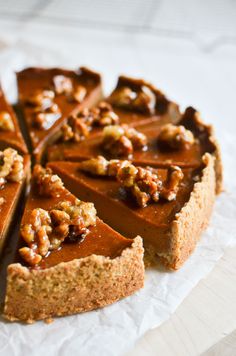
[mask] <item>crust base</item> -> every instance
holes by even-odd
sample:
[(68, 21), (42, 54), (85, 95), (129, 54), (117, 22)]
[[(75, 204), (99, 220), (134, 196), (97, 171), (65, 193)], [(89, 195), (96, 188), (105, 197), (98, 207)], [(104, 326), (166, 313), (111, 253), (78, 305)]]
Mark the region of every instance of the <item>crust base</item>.
[(7, 278), (7, 288), (4, 311), (4, 317), (10, 321), (19, 320), (31, 323), (37, 320), (50, 318), (54, 316), (60, 316), (73, 314), (87, 311), (102, 307), (130, 295), (144, 286), (144, 272), (142, 238), (138, 236), (134, 240), (133, 244), (130, 248), (126, 248), (119, 257), (112, 259), (108, 257), (94, 255), (84, 258), (75, 260), (65, 263), (61, 263), (53, 267), (43, 270), (30, 270), (20, 264), (12, 264), (8, 267)]

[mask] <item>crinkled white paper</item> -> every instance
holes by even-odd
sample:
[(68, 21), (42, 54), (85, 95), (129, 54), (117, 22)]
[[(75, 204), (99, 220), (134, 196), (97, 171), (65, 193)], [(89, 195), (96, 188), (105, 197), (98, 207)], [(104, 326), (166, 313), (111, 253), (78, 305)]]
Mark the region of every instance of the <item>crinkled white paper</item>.
[[(170, 316), (198, 282), (210, 272), (222, 255), (225, 248), (236, 244), (236, 204), (235, 183), (236, 169), (234, 163), (236, 155), (235, 137), (232, 128), (228, 127), (226, 118), (217, 117), (217, 133), (222, 144), (225, 170), (225, 192), (218, 197), (209, 227), (204, 234), (194, 253), (179, 271), (167, 273), (156, 270), (150, 270), (146, 272), (145, 287), (134, 295), (103, 309), (69, 317), (57, 318), (52, 324), (48, 325), (43, 322), (38, 322), (32, 325), (23, 325), (19, 323), (9, 323), (0, 319), (0, 354), (9, 356), (14, 355), (22, 356), (29, 355), (55, 355), (59, 356), (70, 355), (110, 355), (119, 355), (130, 349), (136, 340), (148, 330), (161, 324)], [(0, 42), (0, 70), (2, 81), (10, 99), (14, 100), (15, 94), (14, 71), (29, 65), (57, 65), (60, 57), (60, 64), (66, 66), (72, 63), (78, 65), (85, 64), (79, 62), (79, 55), (71, 61), (69, 57), (67, 62), (65, 52), (62, 57), (57, 53), (50, 52), (24, 43), (9, 48)], [(109, 58), (104, 59), (103, 67), (107, 78), (115, 83), (116, 72)], [(201, 61), (193, 66), (197, 71), (193, 75), (196, 81), (202, 68), (203, 74), (205, 69)], [(211, 74), (206, 75), (214, 81), (215, 76), (214, 69)], [(148, 58), (142, 66), (149, 66)], [(157, 79), (154, 75), (153, 83), (158, 85)], [(158, 63), (163, 65), (164, 61), (163, 56)], [(96, 70), (96, 57), (93, 66)], [(89, 64), (91, 59), (88, 51)], [(210, 105), (215, 105), (209, 100)]]

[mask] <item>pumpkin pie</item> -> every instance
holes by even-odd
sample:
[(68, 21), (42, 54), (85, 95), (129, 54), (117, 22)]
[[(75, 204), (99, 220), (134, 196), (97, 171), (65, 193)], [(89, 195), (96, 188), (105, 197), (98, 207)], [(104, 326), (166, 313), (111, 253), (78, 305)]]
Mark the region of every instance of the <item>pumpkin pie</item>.
[(33, 172), (31, 188), (26, 204), (22, 220), (18, 247), (14, 262), (8, 266), (7, 275), (7, 287), (4, 311), (4, 316), (10, 320), (22, 320), (30, 323), (36, 320), (82, 312), (105, 306), (133, 293), (143, 286), (144, 276), (143, 253), (142, 240), (139, 236), (132, 240), (124, 237), (103, 222), (98, 217), (93, 203), (86, 203), (78, 199), (65, 188), (60, 178), (49, 170), (36, 165)]
[(78, 163), (62, 161), (48, 163), (48, 167), (61, 177), (66, 187), (77, 196), (85, 200), (93, 201), (100, 217), (108, 224), (121, 233), (131, 238), (138, 234), (143, 237), (145, 247), (159, 257), (166, 266), (171, 269), (178, 269), (188, 257), (193, 250), (202, 232), (207, 226), (215, 198), (215, 188), (216, 182), (214, 166), (214, 157), (208, 153), (203, 156), (201, 167), (195, 168), (181, 168), (174, 166), (159, 169), (147, 167), (137, 167), (126, 160), (107, 160), (102, 156)]
[(21, 108), (31, 144), (32, 151), (36, 162), (41, 160), (45, 147), (56, 140), (61, 127), (66, 118), (82, 109), (84, 106), (89, 107), (94, 105), (102, 98), (101, 80), (100, 75), (86, 68), (82, 67), (76, 71), (54, 68), (50, 69), (36, 68), (29, 68), (17, 73), (17, 78), (20, 108)]
[(8, 147), (11, 147), (15, 149), (20, 153), (27, 154), (27, 148), (21, 133), (18, 121), (14, 112), (10, 105), (7, 101), (3, 92), (2, 88), (0, 86), (0, 150), (4, 149)]
[(1, 216), (0, 223), (0, 253), (1, 253), (7, 236), (15, 216), (15, 212), (18, 204), (23, 195), (29, 174), (30, 166), (30, 155), (21, 156), (15, 149), (7, 148), (0, 152), (0, 212)]

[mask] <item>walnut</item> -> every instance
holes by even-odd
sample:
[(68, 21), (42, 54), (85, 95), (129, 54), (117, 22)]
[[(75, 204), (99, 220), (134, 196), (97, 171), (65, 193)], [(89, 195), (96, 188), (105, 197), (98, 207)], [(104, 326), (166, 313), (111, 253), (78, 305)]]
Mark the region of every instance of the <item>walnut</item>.
[(17, 151), (11, 148), (8, 148), (3, 151), (0, 151), (0, 178), (3, 185), (3, 180), (6, 181), (19, 182), (23, 179), (24, 175), (23, 157), (17, 153)]
[(65, 142), (70, 141), (79, 142), (81, 141), (89, 135), (89, 127), (82, 119), (73, 116), (69, 118), (67, 123), (63, 125), (61, 129), (62, 137), (62, 141)]
[(40, 195), (49, 196), (55, 197), (59, 195), (64, 188), (63, 182), (61, 180), (58, 176), (52, 173), (51, 169), (47, 168), (46, 169), (39, 165), (35, 165), (33, 172), (33, 178), (35, 182), (38, 186), (38, 191)]
[(71, 78), (67, 77), (63, 75), (57, 75), (53, 77), (53, 81), (54, 87), (56, 94), (60, 95), (61, 94), (70, 94), (73, 90), (73, 84)]
[(110, 100), (115, 106), (122, 107), (131, 110), (136, 110), (142, 112), (146, 112), (150, 114), (154, 113), (155, 109), (156, 101), (156, 97), (152, 90), (147, 86), (143, 84), (138, 90), (134, 90), (129, 87), (126, 86), (119, 88), (116, 89), (111, 96)]
[(80, 169), (93, 175), (104, 176), (112, 177), (117, 175), (117, 173), (120, 167), (127, 163), (129, 161), (121, 160), (107, 160), (102, 156), (98, 156), (97, 158), (93, 158), (88, 160), (86, 160), (80, 163)]
[(56, 103), (52, 103), (50, 107), (49, 107), (43, 111), (41, 111), (35, 110), (34, 119), (34, 125), (40, 129), (48, 130), (60, 117), (61, 116), (61, 112), (57, 104)]
[(26, 96), (28, 97), (23, 98), (23, 101), (27, 104), (31, 106), (36, 107), (41, 110), (44, 110), (50, 107), (51, 107), (52, 104), (55, 97), (55, 95), (54, 91), (50, 90), (37, 90), (33, 94)]
[(20, 255), (26, 262), (32, 266), (39, 264), (44, 257), (51, 251), (59, 248), (62, 242), (65, 241), (75, 242), (84, 237), (85, 237), (88, 232), (88, 227), (96, 225), (96, 209), (92, 203), (86, 203), (78, 200), (77, 199), (73, 205), (70, 201), (63, 201), (54, 208), (49, 211), (39, 208), (34, 209), (31, 213), (29, 220), (29, 224), (25, 224), (21, 226), (21, 236), (28, 246), (20, 249), (19, 250)]
[(130, 156), (133, 152), (133, 151), (138, 149), (142, 149), (146, 146), (147, 140), (145, 135), (139, 132), (133, 128), (129, 128), (129, 127), (125, 125), (122, 126), (116, 125), (110, 126), (105, 127), (103, 131), (103, 135), (102, 148), (112, 156)]
[(6, 111), (1, 111), (0, 114), (0, 131), (13, 131), (15, 130), (13, 121), (11, 115)]
[(120, 182), (122, 187), (135, 198), (136, 202), (140, 207), (144, 207), (150, 202), (156, 202), (159, 200), (160, 192), (162, 187), (162, 183), (159, 179), (157, 174), (152, 172), (152, 169), (146, 168), (136, 167), (129, 162), (125, 166), (121, 167), (118, 171), (117, 176), (118, 181)]
[(161, 197), (169, 201), (175, 200), (179, 187), (179, 185), (184, 176), (182, 170), (177, 166), (172, 166), (168, 169), (168, 173), (167, 178), (163, 185), (163, 187), (161, 193)]
[(172, 124), (165, 124), (161, 129), (160, 133), (158, 137), (158, 144), (164, 149), (171, 149), (171, 150), (187, 148), (193, 144), (194, 142), (194, 136), (192, 132), (181, 125), (177, 126)]
[(24, 247), (19, 249), (19, 252), (21, 256), (30, 266), (34, 266), (40, 263), (42, 259), (42, 256), (38, 254), (31, 248), (27, 247)]
[(119, 118), (117, 114), (113, 111), (111, 106), (110, 104), (105, 102), (101, 102), (96, 108), (91, 109), (91, 111), (93, 118), (93, 125), (96, 126), (100, 126), (117, 125), (119, 122)]
[(87, 93), (87, 91), (85, 87), (81, 85), (78, 85), (75, 89), (71, 94), (70, 100), (77, 101), (75, 102), (81, 103), (84, 99)]

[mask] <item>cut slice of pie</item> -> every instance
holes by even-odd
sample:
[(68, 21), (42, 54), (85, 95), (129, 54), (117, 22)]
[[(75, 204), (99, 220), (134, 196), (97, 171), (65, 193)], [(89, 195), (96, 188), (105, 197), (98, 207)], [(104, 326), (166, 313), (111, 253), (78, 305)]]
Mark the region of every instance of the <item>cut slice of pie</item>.
[(196, 169), (182, 169), (172, 166), (168, 169), (137, 168), (127, 161), (112, 160), (108, 161), (101, 156), (81, 163), (65, 162), (61, 161), (48, 163), (49, 167), (62, 178), (66, 187), (76, 195), (85, 200), (93, 201), (100, 217), (113, 228), (126, 236), (133, 238), (138, 234), (143, 238), (145, 247), (161, 258), (164, 264), (171, 269), (178, 269), (192, 252), (202, 232), (208, 223), (215, 197), (215, 181), (214, 158), (206, 152), (202, 161), (202, 166)]
[(20, 153), (27, 154), (27, 148), (22, 136), (17, 118), (12, 108), (7, 101), (3, 92), (2, 88), (0, 86), (0, 151), (8, 147), (11, 147), (15, 149)]
[(29, 176), (30, 166), (30, 156), (26, 155), (22, 156), (17, 153), (17, 151), (11, 148), (7, 148), (0, 152), (0, 213), (1, 217), (0, 222), (0, 254), (2, 250), (7, 236), (10, 228), (12, 225), (13, 220), (18, 203), (21, 198), (25, 190), (26, 183)]
[(34, 169), (30, 193), (27, 199), (22, 221), (18, 249), (14, 263), (8, 266), (7, 277), (7, 288), (5, 301), (4, 316), (11, 321), (18, 320), (29, 322), (41, 319), (87, 311), (105, 306), (133, 293), (143, 286), (144, 274), (142, 238), (137, 237), (133, 240), (124, 237), (113, 230), (96, 216), (96, 211), (93, 204), (81, 201), (64, 188), (62, 181), (48, 169), (44, 169), (37, 164)]
[(49, 161), (60, 160), (74, 161), (78, 162), (101, 155), (108, 159), (128, 159), (136, 165), (163, 168), (175, 165), (184, 168), (196, 168), (202, 166), (202, 157), (207, 152), (211, 154), (215, 157), (215, 164), (217, 180), (217, 193), (221, 191), (222, 177), (221, 157), (218, 144), (215, 139), (213, 132), (212, 127), (203, 123), (198, 112), (189, 106), (185, 111), (177, 124), (168, 123), (161, 125), (159, 121), (155, 121), (147, 124), (139, 125), (134, 128), (122, 125), (115, 125), (107, 127), (100, 133), (79, 142), (59, 143), (49, 147), (47, 152)]
[(66, 118), (82, 109), (84, 107), (90, 107), (96, 104), (102, 97), (101, 79), (99, 74), (83, 67), (76, 71), (68, 70), (57, 68), (48, 69), (38, 68), (29, 68), (17, 73), (17, 77), (19, 97), (19, 101), (30, 138), (32, 148), (36, 161), (40, 161), (44, 150), (47, 145), (55, 141)]

